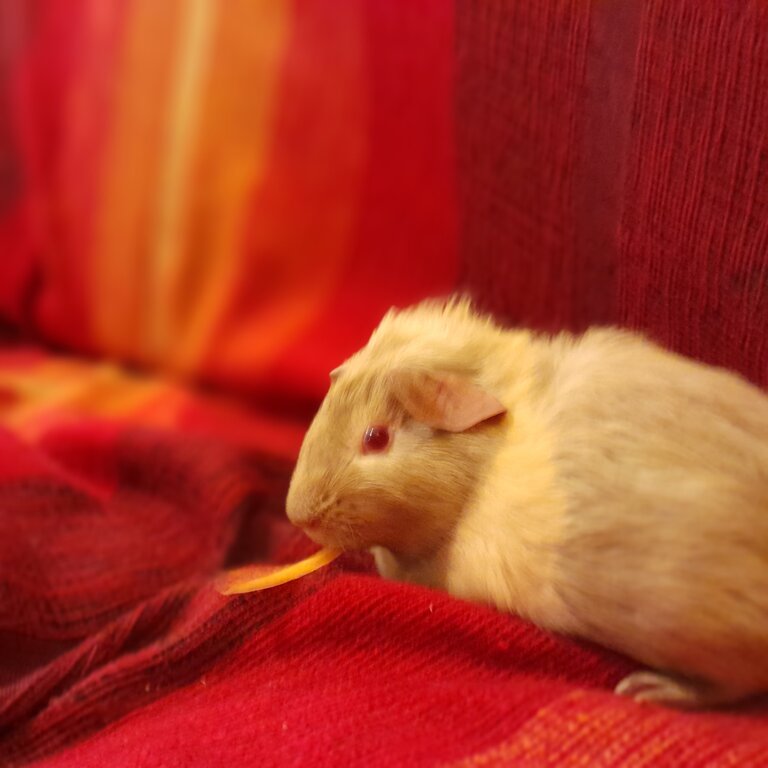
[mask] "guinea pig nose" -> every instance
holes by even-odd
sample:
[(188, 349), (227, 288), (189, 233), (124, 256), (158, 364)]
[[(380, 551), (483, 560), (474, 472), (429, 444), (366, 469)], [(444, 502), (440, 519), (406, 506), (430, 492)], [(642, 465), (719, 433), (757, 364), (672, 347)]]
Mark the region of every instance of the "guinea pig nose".
[(319, 522), (319, 517), (311, 507), (303, 505), (290, 505), (287, 511), (289, 519), (295, 526), (303, 528), (312, 528), (317, 526)]

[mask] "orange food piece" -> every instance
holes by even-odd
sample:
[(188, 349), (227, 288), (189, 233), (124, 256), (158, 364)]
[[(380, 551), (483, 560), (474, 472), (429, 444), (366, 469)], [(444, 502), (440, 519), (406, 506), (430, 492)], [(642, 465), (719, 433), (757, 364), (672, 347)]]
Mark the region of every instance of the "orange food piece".
[(286, 566), (266, 565), (256, 565), (230, 570), (219, 575), (214, 582), (214, 589), (224, 595), (242, 594), (274, 587), (300, 578), (328, 564), (337, 558), (342, 552), (329, 549), (322, 549), (313, 555), (303, 560)]

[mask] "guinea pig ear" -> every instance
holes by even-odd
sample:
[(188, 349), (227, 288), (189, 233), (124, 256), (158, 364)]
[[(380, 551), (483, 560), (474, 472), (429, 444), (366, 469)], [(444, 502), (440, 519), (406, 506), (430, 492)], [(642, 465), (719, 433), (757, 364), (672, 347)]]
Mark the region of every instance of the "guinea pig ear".
[(398, 369), (391, 374), (391, 383), (394, 396), (412, 418), (433, 428), (453, 432), (462, 432), (490, 418), (506, 413), (507, 409), (497, 398), (467, 377), (445, 372), (432, 372), (410, 369)]
[(330, 372), (329, 377), (331, 382), (336, 381), (339, 377), (345, 370), (345, 364), (342, 364)]

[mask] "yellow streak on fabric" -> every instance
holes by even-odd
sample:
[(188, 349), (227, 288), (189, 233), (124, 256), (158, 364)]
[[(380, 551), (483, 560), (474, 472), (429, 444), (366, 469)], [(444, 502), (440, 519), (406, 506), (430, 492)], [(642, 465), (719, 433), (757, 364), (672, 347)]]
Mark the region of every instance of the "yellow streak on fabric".
[(556, 698), (533, 714), (510, 738), (487, 750), (448, 764), (443, 768), (475, 768), (500, 765), (577, 766), (585, 768), (622, 764), (650, 768), (663, 758), (666, 765), (681, 746), (681, 742), (691, 739), (691, 731), (684, 728), (676, 734), (668, 727), (674, 723), (675, 714), (661, 708), (639, 706), (630, 700), (621, 698), (608, 691), (574, 690)]
[(181, 233), (184, 222), (184, 210), (189, 194), (190, 160), (196, 140), (203, 94), (202, 85), (206, 78), (219, 0), (187, 0), (182, 8), (181, 32), (173, 76), (173, 90), (167, 115), (167, 132), (157, 198), (158, 218), (148, 277), (148, 304), (145, 319), (145, 334), (147, 350), (151, 360), (157, 361), (166, 355), (173, 340), (171, 317), (170, 295), (185, 255)]
[(114, 103), (109, 108), (111, 118), (110, 139), (103, 161), (101, 205), (97, 212), (91, 257), (92, 283), (89, 288), (92, 299), (92, 327), (97, 345), (113, 354), (135, 359), (144, 357), (140, 332), (146, 307), (146, 279), (148, 272), (148, 238), (153, 217), (152, 202), (157, 181), (156, 170), (163, 143), (162, 110), (157, 107), (167, 100), (171, 72), (169, 52), (174, 50), (180, 12), (186, 0), (133, 0), (127, 13), (114, 93)]
[(368, 149), (368, 116), (370, 94), (366, 91), (366, 61), (364, 11), (360, 8), (348, 7), (343, 15), (307, 21), (322, 24), (323, 44), (318, 50), (319, 62), (315, 72), (305, 72), (301, 83), (291, 82), (283, 98), (299, 97), (309, 122), (313, 113), (318, 115), (318, 127), (308, 126), (299, 161), (282, 154), (279, 163), (291, 163), (287, 169), (277, 164), (267, 183), (276, 185), (271, 194), (257, 200), (252, 216), (256, 223), (248, 245), (260, 258), (249, 265), (249, 277), (256, 289), (253, 304), (245, 309), (241, 304), (237, 320), (214, 329), (206, 363), (220, 374), (239, 376), (247, 359), (250, 376), (271, 365), (276, 355), (295, 342), (328, 304), (350, 255)]
[(0, 409), (0, 423), (22, 437), (34, 438), (47, 420), (60, 422), (87, 416), (101, 418), (116, 418), (132, 416), (166, 391), (167, 387), (163, 382), (136, 377), (109, 363), (92, 364), (53, 360), (22, 370), (0, 370), (0, 389), (14, 393), (18, 400)]
[(238, 278), (242, 277), (240, 248), (252, 193), (264, 180), (279, 99), (278, 87), (291, 26), (291, 4), (285, 0), (227, 0), (227, 13), (222, 15), (217, 32), (214, 68), (207, 86), (206, 103), (200, 134), (194, 192), (203, 221), (191, 219), (186, 234), (188, 240), (185, 261), (168, 285), (168, 307), (175, 312), (173, 320), (174, 349), (168, 351), (170, 365), (183, 374), (197, 369)]

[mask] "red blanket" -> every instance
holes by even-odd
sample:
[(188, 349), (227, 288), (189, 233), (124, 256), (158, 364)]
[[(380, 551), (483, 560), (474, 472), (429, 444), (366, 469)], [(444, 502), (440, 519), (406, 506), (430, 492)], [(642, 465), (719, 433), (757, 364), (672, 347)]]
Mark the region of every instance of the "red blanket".
[(282, 515), (285, 488), (304, 427), (324, 389), (328, 370), (363, 342), (384, 308), (460, 286), (505, 319), (553, 329), (608, 321), (643, 329), (674, 348), (768, 384), (768, 5), (697, 0), (589, 3), (578, 0), (395, 3), (391, 0), (195, 1), (0, 0), (0, 319), (9, 326), (0, 356), (0, 765), (346, 765), (417, 765), (762, 766), (768, 764), (768, 717), (758, 707), (722, 714), (683, 714), (618, 699), (611, 688), (633, 665), (598, 648), (546, 634), (512, 616), (376, 578), (366, 557), (348, 557), (298, 582), (259, 594), (225, 600), (208, 586), (218, 568), (258, 560), (291, 561), (312, 550)]
[[(610, 689), (632, 666), (602, 650), (546, 634), (516, 618), (451, 599), (441, 593), (385, 582), (371, 572), (367, 559), (349, 557), (320, 572), (280, 588), (230, 599), (216, 595), (207, 581), (219, 566), (261, 560), (290, 561), (310, 553), (312, 546), (285, 522), (281, 503), (299, 430), (276, 426), (209, 398), (190, 397), (177, 388), (128, 377), (114, 370), (16, 353), (2, 358), (6, 417), (15, 415), (8, 382), (36, 384), (39, 394), (25, 398), (26, 439), (0, 432), (0, 586), (0, 754), (5, 765), (46, 757), (50, 766), (303, 764), (430, 765), (436, 764), (609, 765), (763, 765), (768, 748), (768, 723), (757, 710), (727, 714), (681, 714), (614, 697)], [(45, 369), (53, 365), (60, 383), (72, 368), (70, 396), (57, 402), (57, 424), (51, 422)], [(128, 423), (98, 418), (120, 401), (142, 402)], [(77, 419), (63, 416), (77, 406)]]

